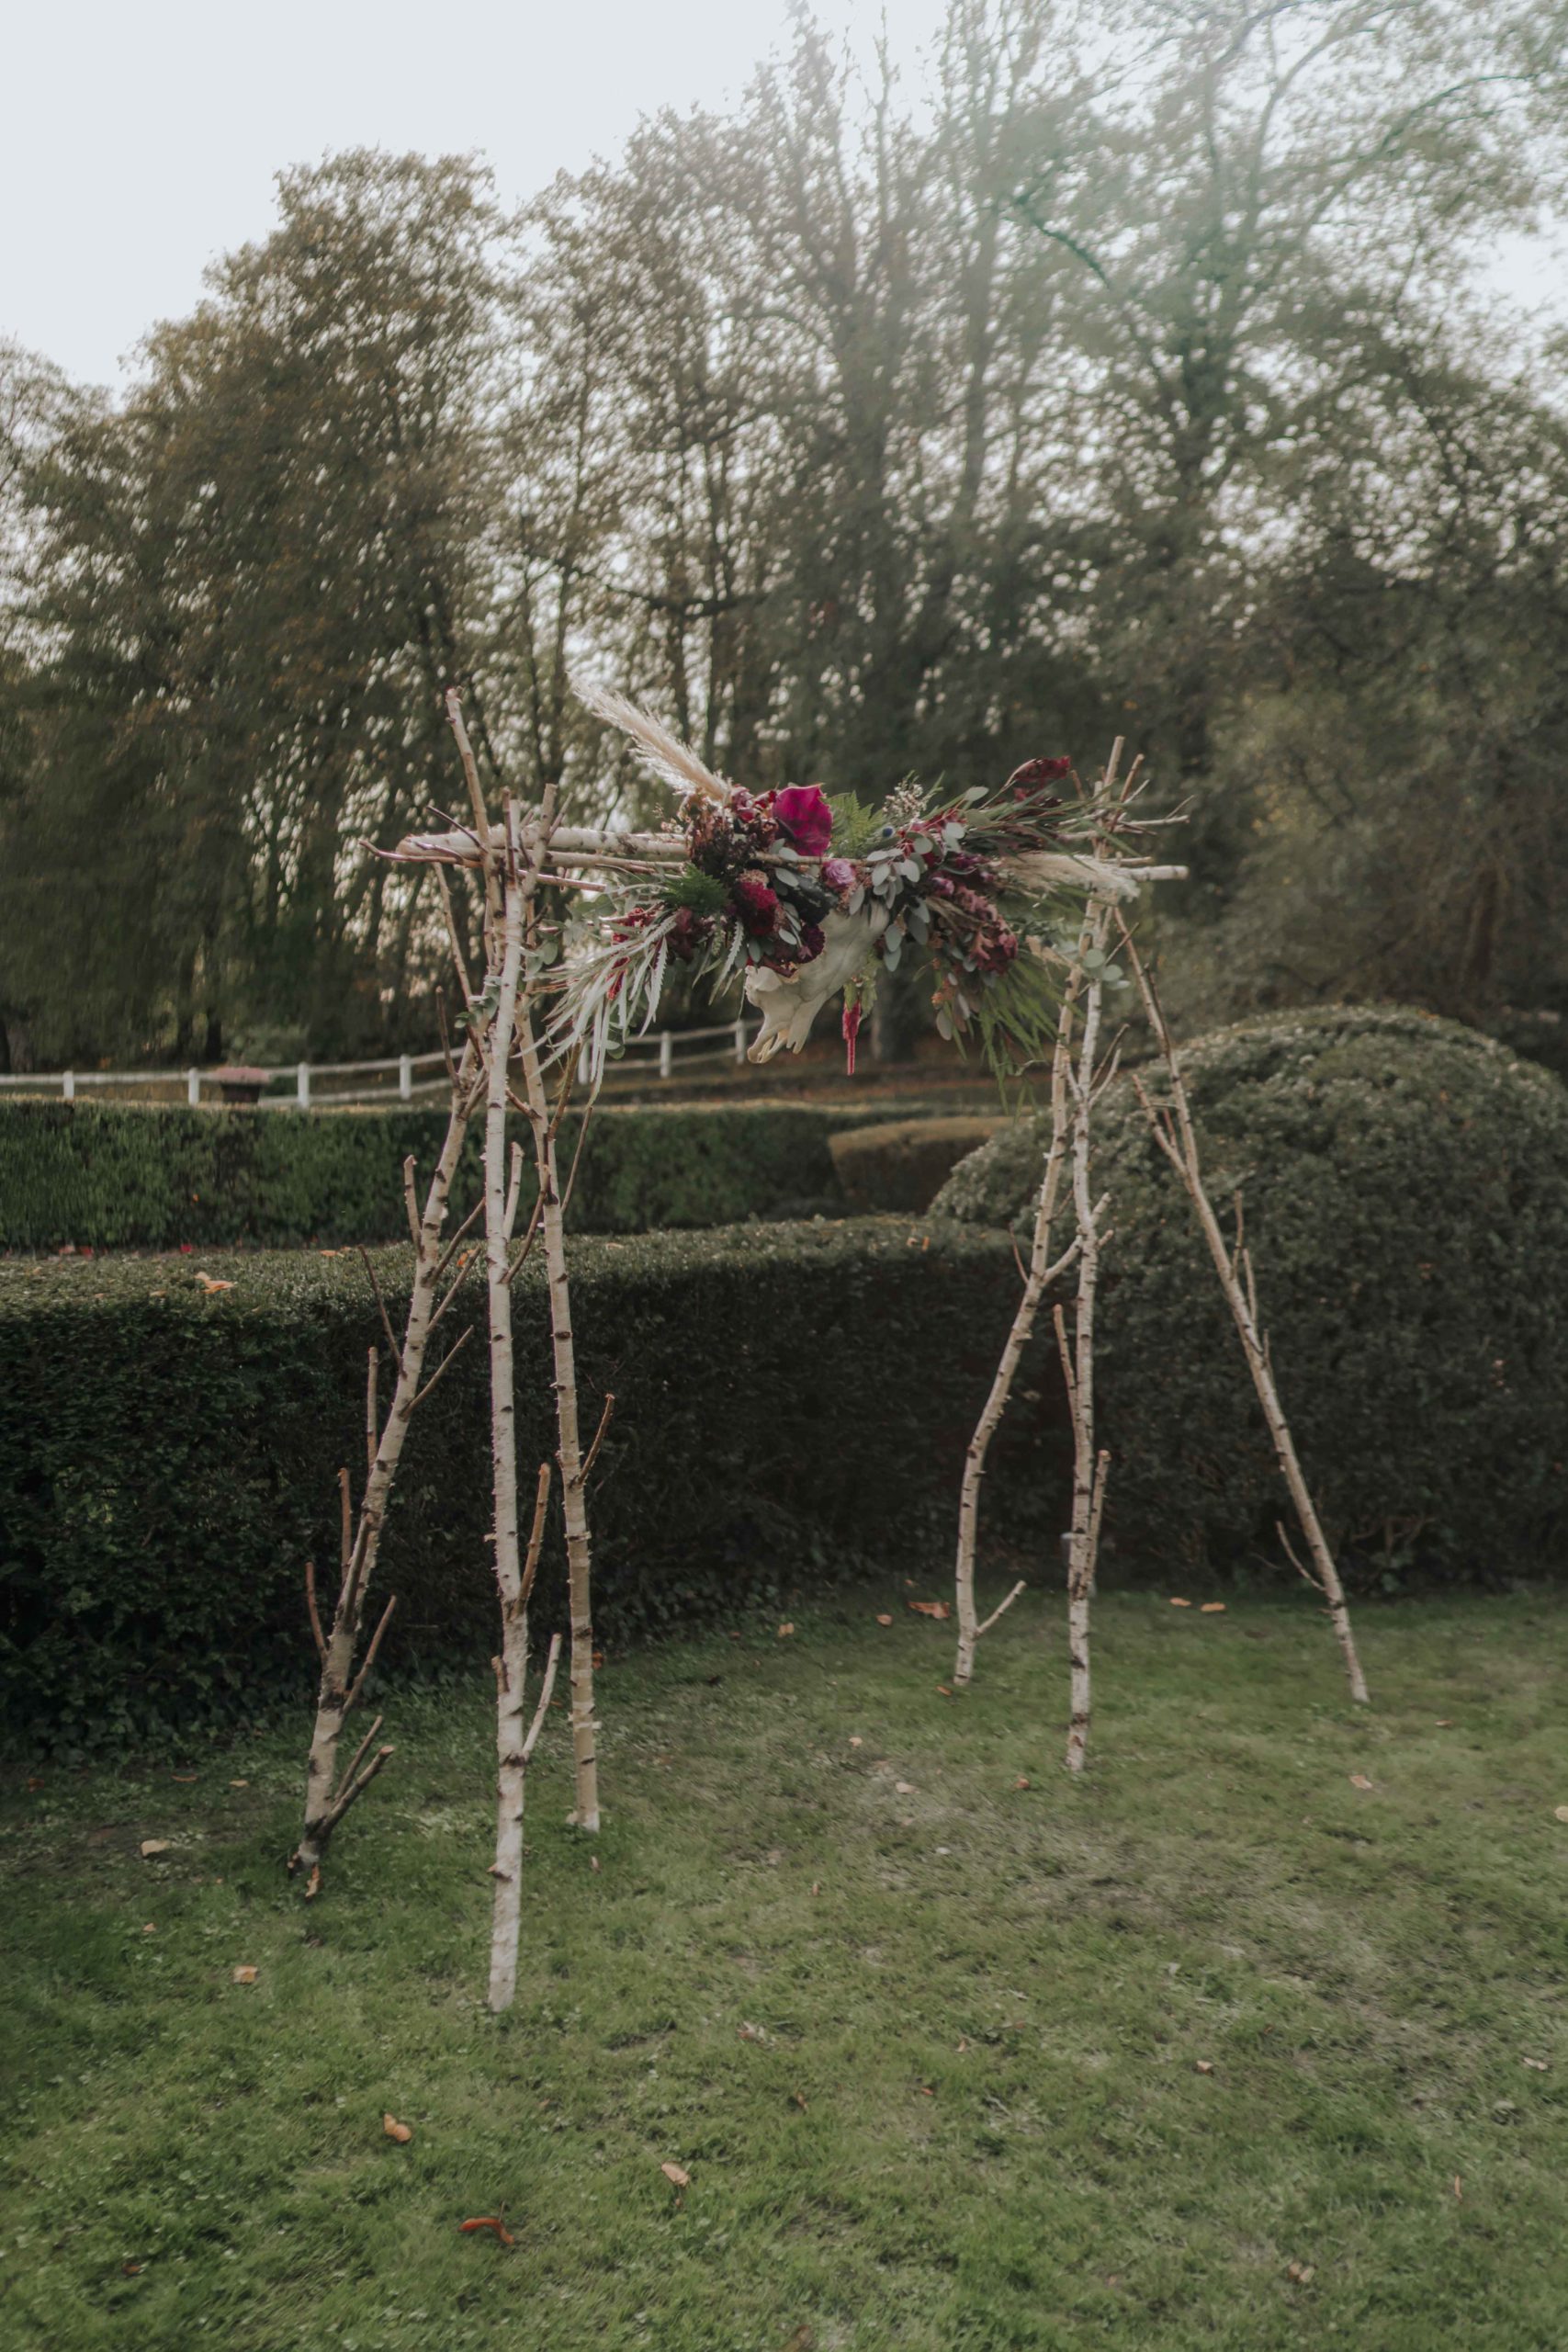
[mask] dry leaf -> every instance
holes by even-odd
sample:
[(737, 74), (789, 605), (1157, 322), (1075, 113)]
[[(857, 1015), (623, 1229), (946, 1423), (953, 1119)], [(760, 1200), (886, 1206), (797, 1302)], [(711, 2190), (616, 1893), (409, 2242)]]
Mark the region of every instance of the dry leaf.
[(243, 1789), (250, 1785), (248, 1779), (231, 1779), (229, 1784), (231, 1789)]
[(906, 1795), (917, 1792), (914, 1785), (904, 1781), (897, 1781), (896, 1784), (896, 1792)]
[(1030, 1789), (1031, 1783), (1028, 1778), (1021, 1775), (1015, 1781), (1013, 1786), (1016, 1792)]
[(397, 2120), (389, 2113), (383, 2113), (383, 2129), (386, 2136), (400, 2144), (406, 2144), (412, 2141), (412, 2127)]
[(760, 2042), (766, 2040), (765, 2030), (748, 2022), (742, 2022), (739, 2029), (740, 2038), (747, 2041)]
[(1310, 2282), (1314, 2275), (1314, 2266), (1303, 2264), (1297, 2261), (1293, 2261), (1287, 2265), (1287, 2276), (1298, 2283), (1305, 2284)]
[(684, 2189), (690, 2186), (690, 2176), (682, 2166), (671, 2162), (667, 2161), (660, 2164), (660, 2169), (665, 2177), (679, 2189)]
[(1201, 1613), (1225, 1613), (1226, 1604), (1216, 1601), (1212, 1601), (1201, 1605)]
[(207, 1295), (210, 1295), (219, 1293), (232, 1290), (235, 1286), (233, 1281), (212, 1278), (202, 1272), (197, 1272), (196, 1278)]
[(1528, 2068), (1536, 2071), (1548, 2071), (1548, 2062), (1526, 2055), (1522, 2060), (1522, 2064)]
[(601, 1872), (601, 1864), (599, 1857), (595, 1854), (590, 1857), (590, 1867), (592, 1871), (596, 1874)]
[(1213, 2063), (1199, 2059), (1195, 2064), (1195, 2070), (1198, 2074), (1205, 2075), (1212, 2075), (1214, 2071)]
[(194, 1784), (197, 1780), (198, 1776), (195, 1773), (183, 1773), (174, 1772), (170, 1777), (174, 1781), (185, 1784)]
[(944, 1600), (931, 1601), (911, 1600), (907, 1605), (911, 1611), (937, 1620), (946, 1620), (951, 1614), (951, 1605)]
[(505, 2228), (499, 2218), (485, 2216), (465, 2220), (458, 2225), (461, 2233), (471, 2233), (479, 2231), (487, 2230), (494, 2233), (499, 2242), (509, 2246), (515, 2244), (515, 2239)]
[(943, 1684), (940, 1684), (936, 1686), (940, 1695), (953, 1696), (952, 1687)]
[(795, 1630), (794, 1623), (790, 1621), (780, 1624), (777, 1630), (777, 1637), (782, 1639), (793, 1635)]
[(1561, 1822), (1568, 1823), (1568, 1804), (1554, 1807), (1554, 1817)]
[(145, 1935), (151, 1935), (156, 1932), (155, 1923), (145, 1923), (141, 1931)]
[(810, 1891), (813, 1896), (818, 1895), (820, 1892), (820, 1881), (813, 1881)]
[(141, 2274), (143, 2267), (140, 2262), (128, 2260), (121, 2263), (122, 2274), (128, 2277), (133, 2277)]
[(791, 2103), (803, 2112), (807, 2111), (807, 2102), (803, 2093), (797, 2089), (790, 2094)]
[(1192, 1604), (1190, 1600), (1179, 1597), (1171, 1597), (1169, 1605), (1175, 1608), (1190, 1608)]
[(1452, 2185), (1453, 2194), (1456, 2199), (1462, 2200), (1462, 2192), (1461, 2177), (1457, 2175), (1453, 2177)]
[(810, 2325), (803, 2324), (793, 2332), (790, 2337), (782, 2348), (782, 2352), (812, 2352), (816, 2340)]
[(314, 1900), (319, 1894), (321, 1883), (321, 1874), (320, 1863), (313, 1865), (305, 1891), (305, 1900)]
[(163, 1839), (145, 1839), (140, 1846), (140, 1854), (142, 1859), (150, 1859), (164, 1853), (170, 1850), (170, 1841)]
[(892, 1614), (877, 1613), (876, 1622), (882, 1627), (890, 1627), (894, 1622)]
[(1437, 1719), (1437, 1727), (1452, 1727), (1454, 1719), (1446, 1718), (1444, 1719)]
[(934, 2089), (931, 2086), (919, 2086), (919, 2095), (927, 2098), (935, 2098)]
[(601, 1650), (595, 1649), (591, 1653), (592, 1668), (596, 1671), (604, 1669), (604, 1653)]
[(1362, 1773), (1352, 1773), (1349, 1777), (1351, 1785), (1362, 1791), (1371, 1791), (1373, 1786), (1372, 1781)]
[(863, 1745), (863, 1741), (861, 1736), (851, 1736), (848, 1744), (852, 1747), (858, 1747)]
[(231, 1972), (231, 1981), (239, 1984), (251, 1984), (257, 1981), (259, 1972), (255, 1965), (236, 1965)]

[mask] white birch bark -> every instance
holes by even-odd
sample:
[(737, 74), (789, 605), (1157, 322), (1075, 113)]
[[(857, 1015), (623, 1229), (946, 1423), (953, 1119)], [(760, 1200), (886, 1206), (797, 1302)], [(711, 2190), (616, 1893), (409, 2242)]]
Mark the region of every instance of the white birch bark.
[[(355, 1666), (389, 1502), (421, 1385), (430, 1337), (445, 1305), (437, 1293), (456, 1243), (442, 1247), (450, 1188), (479, 1091), (478, 1059), (470, 1045), (455, 1073), (448, 1128), (421, 1213), (414, 1206), (413, 1162), (405, 1163), (404, 1177), (414, 1249), (413, 1281), (400, 1348), (388, 1329), (389, 1347), (397, 1367), (393, 1396), (375, 1443), (357, 1520), (351, 1522), (344, 1471), (344, 1526), (340, 1562), (340, 1588), (330, 1634), (322, 1635), (316, 1611), (313, 1572), (309, 1572), (309, 1600), (321, 1665), (316, 1713), (308, 1758), (303, 1826), (288, 1870), (304, 1874), (307, 1895), (317, 1894), (331, 1837), (344, 1815), (393, 1751), (387, 1746), (362, 1761), (379, 1719), (345, 1772), (338, 1771), (338, 1751), (345, 1721), (360, 1692), (391, 1609), (390, 1602), (356, 1677)], [(374, 1375), (367, 1398), (367, 1449), (377, 1420)]]
[(1229, 1308), (1285, 1483), (1309, 1550), (1314, 1573), (1307, 1577), (1323, 1592), (1355, 1703), (1369, 1704), (1371, 1700), (1353, 1636), (1345, 1592), (1300, 1462), (1274, 1379), (1267, 1337), (1260, 1329), (1252, 1261), (1239, 1228), (1234, 1251), (1227, 1246), (1202, 1180), (1201, 1158), (1178, 1054), (1153, 983), (1122, 924), (1123, 940), (1167, 1071), (1174, 1115), (1160, 1116), (1140, 1080), (1134, 1081), (1153, 1136), (1178, 1174), (1190, 1198)]
[(1069, 1772), (1080, 1773), (1086, 1763), (1091, 1715), (1090, 1608), (1108, 1456), (1096, 1449), (1095, 1391), (1095, 1314), (1102, 1237), (1099, 1219), (1104, 1204), (1094, 1200), (1091, 1183), (1091, 1125), (1103, 991), (1100, 972), (1109, 924), (1110, 908), (1098, 902), (1090, 908), (1085, 933), (1098, 959), (1086, 982), (1082, 1035), (1069, 1083), (1073, 1100), (1072, 1189), (1077, 1231), (1077, 1283), (1072, 1347), (1067, 1347), (1065, 1318), (1057, 1309), (1057, 1327), (1075, 1433), (1073, 1504), (1067, 1569), (1070, 1698), (1066, 1762)]

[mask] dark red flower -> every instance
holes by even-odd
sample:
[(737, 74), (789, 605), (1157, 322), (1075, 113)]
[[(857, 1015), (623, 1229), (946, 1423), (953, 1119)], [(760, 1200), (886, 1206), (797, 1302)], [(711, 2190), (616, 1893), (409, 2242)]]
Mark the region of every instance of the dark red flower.
[(1067, 775), (1073, 763), (1068, 756), (1037, 757), (1023, 763), (1010, 775), (1007, 781), (1019, 797), (1026, 797)]
[(683, 963), (689, 963), (707, 937), (708, 922), (688, 907), (682, 907), (677, 911), (669, 938), (670, 951)]
[(822, 953), (825, 944), (825, 936), (819, 925), (809, 923), (803, 927), (800, 937), (800, 951), (797, 960), (803, 962), (813, 960)]
[(826, 854), (832, 831), (832, 813), (820, 786), (791, 786), (774, 795), (772, 813), (788, 839), (802, 855), (818, 857)]
[(753, 935), (765, 937), (776, 929), (779, 904), (777, 896), (760, 873), (747, 872), (739, 876), (733, 886), (733, 899), (744, 929)]

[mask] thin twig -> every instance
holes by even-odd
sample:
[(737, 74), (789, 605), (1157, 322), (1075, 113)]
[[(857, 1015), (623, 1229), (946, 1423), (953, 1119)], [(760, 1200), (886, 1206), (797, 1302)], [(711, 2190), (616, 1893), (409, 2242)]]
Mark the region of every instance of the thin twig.
[(349, 1791), (358, 1766), (381, 1726), (384, 1718), (378, 1714), (373, 1721), (364, 1736), (339, 1785), (339, 1796), (344, 1804), (350, 1800), (343, 1792)]
[(1321, 1594), (1325, 1591), (1321, 1580), (1309, 1570), (1302, 1561), (1282, 1521), (1276, 1521), (1276, 1529), (1287, 1555), (1299, 1573), (1311, 1587)]
[(524, 1765), (530, 1760), (547, 1714), (557, 1674), (561, 1646), (561, 1635), (558, 1633), (551, 1636), (537, 1704), (531, 1726), (523, 1745), (521, 1755)]
[(365, 1245), (361, 1243), (356, 1246), (368, 1275), (389, 1348), (391, 1362), (396, 1366), (400, 1361), (400, 1352), (393, 1329), (371, 1256)]
[(389, 1599), (386, 1608), (369, 1644), (358, 1673), (346, 1696), (344, 1711), (345, 1716), (355, 1702), (374, 1663), (381, 1640), (397, 1605), (397, 1595), (392, 1595)]
[(613, 1392), (606, 1392), (598, 1426), (586, 1455), (581, 1462), (575, 1483), (581, 1488), (585, 1487), (608, 1429), (614, 1412), (615, 1398)]
[(316, 1595), (314, 1563), (308, 1560), (305, 1565), (305, 1582), (309, 1615), (319, 1659), (324, 1663), (327, 1653), (327, 1645), (320, 1617)]
[(516, 1607), (519, 1613), (527, 1607), (538, 1568), (546, 1523), (552, 1476), (552, 1464), (547, 1461), (540, 1464), (534, 1513)]
[(440, 1366), (415, 1396), (410, 1408), (411, 1412), (425, 1400), (441, 1380), (468, 1341), (473, 1335), (474, 1326), (468, 1325), (448, 1351)]
[(976, 1627), (975, 1637), (976, 1641), (988, 1633), (1005, 1612), (1023, 1591), (1027, 1589), (1025, 1580), (1020, 1578), (1006, 1597), (984, 1622)]

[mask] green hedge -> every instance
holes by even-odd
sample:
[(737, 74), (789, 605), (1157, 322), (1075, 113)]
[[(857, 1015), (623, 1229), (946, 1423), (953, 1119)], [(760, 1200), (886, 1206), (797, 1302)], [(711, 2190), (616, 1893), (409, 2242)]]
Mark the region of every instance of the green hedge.
[[(1475, 1031), (1399, 1008), (1331, 1009), (1261, 1017), (1199, 1041), (1182, 1053), (1211, 1193), (1228, 1225), (1232, 1193), (1240, 1184), (1279, 1385), (1321, 1509), (1351, 1569), (1365, 1582), (1396, 1583), (1415, 1569), (1479, 1577), (1553, 1569), (1568, 1479), (1568, 1089)], [(1094, 1181), (1111, 1198), (1096, 1370), (1104, 1442), (1113, 1450), (1106, 1530), (1122, 1558), (1179, 1571), (1281, 1557), (1273, 1525), (1282, 1514), (1280, 1479), (1229, 1317), (1188, 1205), (1123, 1080), (1103, 1098)], [(1038, 1123), (1010, 1129), (956, 1170), (934, 1208), (980, 1224), (1029, 1219), (1043, 1142)]]
[[(0, 1102), (0, 1249), (258, 1246), (391, 1241), (406, 1230), (400, 1169), (410, 1152), (428, 1170), (446, 1131), (445, 1108), (382, 1107), (293, 1113), (251, 1108), (204, 1109), (27, 1100)], [(908, 1102), (861, 1108), (763, 1103), (599, 1108), (594, 1114), (571, 1202), (571, 1223), (580, 1231), (628, 1232), (841, 1211), (845, 1204), (827, 1144), (833, 1132), (908, 1115)], [(478, 1125), (469, 1137), (455, 1196), (463, 1208), (478, 1197)], [(569, 1119), (561, 1140), (570, 1159), (578, 1127)]]
[[(283, 1685), (303, 1701), (313, 1676), (301, 1602), (303, 1561), (333, 1559), (335, 1472), (361, 1461), (365, 1352), (379, 1328), (359, 1260), (257, 1253), (183, 1261), (74, 1259), (0, 1266), (0, 1710), (21, 1734), (70, 1747), (153, 1736), (245, 1708)], [(933, 1528), (945, 1554), (960, 1461), (1017, 1293), (1008, 1242), (953, 1227), (869, 1218), (574, 1243), (574, 1313), (586, 1418), (608, 1388), (618, 1402), (593, 1495), (601, 1636), (621, 1644), (686, 1614), (725, 1612), (748, 1595), (838, 1581), (857, 1555), (929, 1566)], [(387, 1660), (488, 1657), (495, 1607), (488, 1558), (486, 1349), (477, 1337), (415, 1419), (385, 1540), (383, 1588), (400, 1596)], [(518, 1282), (520, 1445), (525, 1470), (553, 1448), (544, 1295), (533, 1264)], [(1019, 1416), (988, 1490), (996, 1517), (1055, 1508), (1040, 1481), (1036, 1408)], [(541, 1581), (541, 1623), (564, 1622), (558, 1529)], [(394, 1317), (408, 1279), (407, 1247), (377, 1260)], [(483, 1315), (479, 1285), (448, 1324)], [(234, 1284), (208, 1294), (199, 1272)]]

